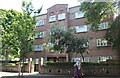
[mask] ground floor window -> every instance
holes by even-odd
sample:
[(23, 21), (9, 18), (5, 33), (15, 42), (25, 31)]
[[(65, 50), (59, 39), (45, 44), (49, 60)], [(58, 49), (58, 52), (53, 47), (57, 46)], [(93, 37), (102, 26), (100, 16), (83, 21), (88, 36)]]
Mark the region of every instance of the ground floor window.
[(112, 56), (99, 56), (99, 60), (100, 62), (110, 60), (112, 59)]
[(56, 62), (65, 62), (66, 61), (66, 57), (47, 57), (47, 61)]
[(84, 60), (84, 62), (89, 62), (89, 57), (85, 57)]
[(44, 63), (44, 58), (42, 57), (40, 58), (35, 58), (34, 60), (34, 64), (39, 64), (40, 59), (41, 61), (41, 65), (45, 64)]

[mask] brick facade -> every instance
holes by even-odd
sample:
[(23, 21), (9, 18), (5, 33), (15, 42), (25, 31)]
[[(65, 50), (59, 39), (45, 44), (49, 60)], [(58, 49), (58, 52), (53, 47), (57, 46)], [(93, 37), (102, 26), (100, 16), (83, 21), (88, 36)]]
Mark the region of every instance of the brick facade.
[[(84, 25), (86, 18), (83, 17), (79, 18), (75, 18), (75, 13), (80, 11), (79, 10), (80, 6), (76, 6), (74, 7), (68, 8), (68, 5), (66, 4), (57, 4), (47, 9), (47, 13), (45, 14), (40, 15), (36, 16), (36, 20), (38, 21), (39, 20), (44, 20), (44, 25), (42, 26), (36, 26), (36, 32), (44, 31), (45, 33), (44, 32), (44, 36), (43, 38), (39, 38), (35, 39), (34, 44), (34, 45), (37, 44), (42, 44), (47, 41), (48, 32), (51, 26), (56, 23), (60, 25), (66, 26), (64, 27), (67, 28), (76, 28), (74, 27)], [(93, 32), (90, 30), (90, 26), (87, 26), (87, 30), (86, 32), (82, 32), (76, 33), (76, 35), (81, 36), (88, 36), (93, 38), (89, 41), (89, 50), (88, 48), (89, 54), (85, 53), (84, 55), (86, 59), (86, 61), (91, 61), (98, 62), (102, 59), (100, 58), (106, 59), (104, 58), (112, 59), (116, 59), (117, 57), (117, 51), (114, 50), (113, 51), (111, 46), (106, 46), (98, 47), (96, 46), (97, 42), (96, 39), (100, 38), (104, 38), (105, 37), (106, 29), (102, 30), (100, 30), (97, 32)], [(34, 59), (38, 58), (43, 57), (44, 61), (47, 61), (49, 57), (58, 58), (67, 58), (67, 54), (50, 53), (44, 50), (40, 51), (34, 52), (34, 57), (33, 57)], [(62, 20), (58, 20), (58, 14), (62, 14), (60, 13), (65, 13), (65, 19)], [(55, 15), (56, 15), (56, 17), (55, 21), (49, 22), (49, 17)], [(75, 54), (73, 53), (71, 57), (71, 58), (76, 57), (80, 57), (80, 54)], [(105, 21), (109, 21), (113, 18), (112, 17), (108, 19), (103, 20)], [(29, 57), (29, 54), (28, 55)]]

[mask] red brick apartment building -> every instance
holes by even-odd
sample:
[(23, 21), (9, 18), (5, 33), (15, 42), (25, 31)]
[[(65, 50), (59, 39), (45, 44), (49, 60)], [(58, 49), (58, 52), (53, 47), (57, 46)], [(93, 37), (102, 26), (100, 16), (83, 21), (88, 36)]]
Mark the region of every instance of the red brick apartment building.
[[(50, 61), (67, 61), (68, 59), (68, 55), (64, 53), (58, 54), (60, 53), (55, 53), (47, 52), (47, 51), (43, 49), (43, 43), (45, 43), (47, 39), (46, 39), (48, 36), (50, 27), (54, 24), (56, 23), (60, 25), (65, 26), (63, 27), (67, 29), (70, 28), (75, 28), (75, 34), (79, 36), (88, 36), (93, 38), (88, 42), (89, 50), (89, 54), (85, 53), (84, 55), (85, 57), (85, 61), (88, 62), (96, 62), (105, 61), (109, 59), (116, 59), (118, 54), (117, 55), (117, 51), (111, 49), (113, 48), (109, 45), (104, 37), (105, 37), (106, 30), (108, 27), (108, 22), (112, 21), (111, 20), (111, 18), (105, 20), (100, 24), (100, 28), (98, 32), (93, 32), (90, 30), (90, 26), (84, 25), (86, 18), (82, 16), (85, 14), (80, 11), (79, 10), (80, 6), (75, 6), (70, 8), (69, 9), (67, 4), (57, 4), (47, 9), (47, 13), (45, 14), (40, 15), (36, 16), (36, 32), (34, 44), (34, 52), (30, 54), (29, 53), (29, 57), (33, 57), (34, 60), (37, 64), (38, 59), (41, 58), (42, 58), (43, 62)], [(71, 56), (71, 59), (80, 58), (80, 54), (77, 54), (77, 55), (73, 53)]]

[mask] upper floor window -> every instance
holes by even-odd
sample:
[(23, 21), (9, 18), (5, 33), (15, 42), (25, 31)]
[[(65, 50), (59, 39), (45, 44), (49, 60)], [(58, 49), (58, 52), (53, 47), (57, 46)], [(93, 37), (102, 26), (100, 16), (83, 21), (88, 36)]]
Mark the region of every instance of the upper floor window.
[(35, 34), (35, 38), (43, 38), (44, 36), (44, 32), (38, 32)]
[(102, 22), (104, 23), (100, 23), (99, 26), (99, 30), (106, 29), (108, 28), (108, 22)]
[(60, 13), (62, 14), (58, 14), (58, 20), (62, 20), (65, 19), (65, 13)]
[(43, 49), (43, 44), (38, 44), (40, 45), (34, 45), (34, 51), (42, 51)]
[(84, 13), (82, 12), (76, 12), (75, 14), (75, 18), (80, 18), (84, 17)]
[(40, 20), (36, 22), (36, 26), (40, 26), (44, 25), (44, 20)]
[(102, 39), (97, 39), (97, 44), (98, 48), (100, 46), (109, 46), (110, 45), (106, 39), (104, 38), (100, 38)]
[(55, 21), (56, 20), (56, 16), (54, 15), (50, 16), (49, 17), (49, 22)]
[[(51, 35), (55, 34), (56, 29), (49, 29), (48, 32), (49, 35)], [(57, 28), (57, 32), (58, 30), (62, 32), (66, 30), (66, 27), (60, 26), (62, 27)]]
[(81, 32), (87, 32), (87, 26), (85, 25), (81, 25), (83, 26), (76, 26), (76, 33)]

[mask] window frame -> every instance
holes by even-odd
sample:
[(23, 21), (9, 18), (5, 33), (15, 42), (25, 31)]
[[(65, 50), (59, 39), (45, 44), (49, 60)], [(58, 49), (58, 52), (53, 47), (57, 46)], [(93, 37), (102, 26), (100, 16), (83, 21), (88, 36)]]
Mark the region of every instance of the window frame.
[(97, 47), (111, 46), (107, 43), (109, 42), (104, 38), (98, 38), (96, 39)]
[[(88, 29), (87, 25), (79, 25), (81, 26), (76, 26), (75, 28), (75, 32), (78, 33), (87, 32), (88, 30)], [(84, 26), (86, 29), (83, 29)], [(81, 29), (80, 30), (80, 28), (81, 28)]]
[[(34, 51), (42, 51), (43, 49), (43, 44), (38, 44), (40, 45), (34, 45)], [(38, 49), (38, 47), (39, 47), (39, 48)], [(42, 47), (42, 48), (41, 49), (41, 47)]]
[(62, 13), (58, 14), (58, 20), (64, 20), (65, 18), (65, 13)]
[(50, 22), (56, 21), (56, 15), (53, 15), (49, 16), (49, 22)]
[(84, 16), (84, 13), (80, 11), (76, 12), (75, 13), (75, 17), (76, 19), (81, 18), (85, 17)]
[[(39, 38), (43, 38), (45, 36), (45, 32), (43, 31), (39, 32), (36, 32), (35, 35), (35, 39)], [(42, 32), (43, 35), (41, 35)]]
[(101, 62), (113, 59), (112, 56), (99, 56), (99, 62)]
[(98, 30), (102, 30), (107, 29), (109, 28), (108, 23), (109, 22), (103, 22), (99, 24), (99, 26)]
[[(44, 20), (38, 20), (36, 23), (36, 27), (43, 26), (44, 26)], [(38, 24), (40, 25), (37, 25)]]

